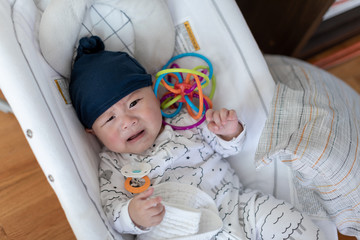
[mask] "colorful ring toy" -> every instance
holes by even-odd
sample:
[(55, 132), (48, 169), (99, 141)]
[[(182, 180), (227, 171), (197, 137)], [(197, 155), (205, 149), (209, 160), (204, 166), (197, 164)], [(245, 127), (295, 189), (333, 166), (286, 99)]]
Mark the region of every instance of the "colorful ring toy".
[[(161, 112), (164, 118), (171, 118), (177, 115), (180, 111), (184, 103), (186, 103), (186, 107), (190, 115), (196, 120), (201, 119), (197, 123), (189, 126), (179, 127), (169, 124), (174, 129), (190, 129), (199, 125), (205, 120), (205, 113), (207, 109), (212, 108), (212, 104), (211, 100), (214, 94), (216, 85), (216, 81), (213, 75), (213, 70), (211, 62), (207, 58), (200, 54), (196, 53), (184, 53), (176, 56), (169, 60), (168, 63), (164, 65), (163, 69), (156, 74), (156, 81), (154, 87), (154, 92), (157, 98), (157, 95), (159, 85), (164, 86), (168, 91), (161, 99)], [(206, 62), (208, 66), (198, 66), (193, 69), (185, 69), (179, 68), (178, 64), (172, 62), (180, 58), (189, 56), (200, 58)], [(211, 79), (212, 85), (209, 98), (203, 92), (203, 88), (209, 85)], [(164, 112), (163, 109), (166, 109), (173, 106), (176, 110), (169, 114)], [(192, 101), (195, 95), (199, 100), (199, 108)], [(170, 63), (173, 68), (165, 69)], [(171, 79), (175, 79), (175, 83), (171, 83)], [(185, 80), (183, 74), (186, 74)], [(205, 74), (209, 71), (209, 75)], [(175, 107), (175, 103), (179, 104)], [(197, 70), (202, 69), (202, 72)]]
[[(199, 121), (192, 125), (184, 126), (178, 126), (170, 124), (163, 120), (163, 124), (165, 125), (169, 125), (170, 126), (175, 130), (186, 130), (191, 129), (198, 126), (204, 122), (206, 118), (204, 114), (203, 116)], [(207, 109), (211, 108), (211, 104), (209, 107), (207, 100), (206, 101), (207, 96), (204, 101), (206, 108)], [(195, 97), (199, 97), (196, 93), (195, 95), (194, 93)]]

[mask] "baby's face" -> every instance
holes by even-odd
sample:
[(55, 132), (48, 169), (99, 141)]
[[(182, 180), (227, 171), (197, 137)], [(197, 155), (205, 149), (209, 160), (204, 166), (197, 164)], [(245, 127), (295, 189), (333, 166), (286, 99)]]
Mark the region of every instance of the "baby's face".
[(162, 125), (162, 118), (159, 101), (153, 92), (151, 87), (146, 87), (137, 90), (131, 93), (116, 103), (105, 112), (101, 116), (97, 118), (92, 127), (93, 133), (101, 140), (104, 145), (112, 151), (120, 153), (142, 153), (152, 145), (160, 132)]

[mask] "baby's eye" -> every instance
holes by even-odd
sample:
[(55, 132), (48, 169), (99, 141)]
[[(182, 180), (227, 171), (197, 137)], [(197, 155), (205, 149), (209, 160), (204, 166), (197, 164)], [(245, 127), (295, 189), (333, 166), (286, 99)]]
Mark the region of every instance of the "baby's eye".
[(114, 118), (115, 120), (115, 116), (114, 115), (112, 116), (106, 120), (106, 124), (107, 123), (113, 120)]
[(129, 106), (129, 108), (131, 108), (135, 106), (141, 99), (136, 99), (136, 100), (131, 102)]

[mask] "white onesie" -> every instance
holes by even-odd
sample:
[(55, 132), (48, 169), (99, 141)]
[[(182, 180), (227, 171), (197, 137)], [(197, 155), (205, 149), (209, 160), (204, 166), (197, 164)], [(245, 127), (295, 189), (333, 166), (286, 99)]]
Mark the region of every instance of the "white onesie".
[[(291, 205), (267, 195), (244, 188), (240, 182), (238, 177), (225, 158), (240, 153), (245, 137), (246, 129), (244, 124), (244, 131), (237, 137), (229, 141), (224, 141), (208, 130), (205, 123), (198, 127), (188, 130), (182, 130), (174, 131), (170, 126), (166, 126), (153, 145), (141, 155), (133, 154), (123, 154), (112, 152), (106, 149), (100, 154), (101, 160), (99, 170), (101, 199), (104, 211), (115, 229), (121, 233), (128, 233), (136, 235), (149, 233), (152, 229), (143, 230), (136, 227), (131, 221), (128, 211), (128, 204), (134, 195), (125, 190), (124, 186), (125, 178), (120, 172), (121, 168), (133, 161), (150, 163), (151, 167), (149, 175), (152, 187), (173, 182), (175, 187), (181, 184), (195, 187), (208, 195), (212, 200), (218, 211), (218, 216), (222, 222), (222, 227), (213, 233), (211, 239), (321, 239), (319, 229), (311, 222), (310, 218), (299, 212)], [(170, 120), (172, 124), (181, 125), (191, 125), (195, 121), (186, 113), (183, 112)], [(210, 237), (202, 238), (196, 238), (197, 233), (188, 233), (180, 239), (210, 239)]]

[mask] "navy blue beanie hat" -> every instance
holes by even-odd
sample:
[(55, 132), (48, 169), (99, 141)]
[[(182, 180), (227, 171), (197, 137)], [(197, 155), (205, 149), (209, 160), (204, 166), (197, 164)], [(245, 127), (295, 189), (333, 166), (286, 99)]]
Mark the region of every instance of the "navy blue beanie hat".
[(74, 65), (72, 70), (69, 90), (72, 103), (80, 120), (85, 127), (90, 129), (97, 118), (114, 104), (135, 90), (152, 85), (152, 79), (150, 74), (147, 74), (145, 69), (133, 58), (126, 53), (122, 52), (112, 52), (104, 50), (104, 45), (101, 39), (95, 35), (89, 38), (83, 38), (80, 40)]

